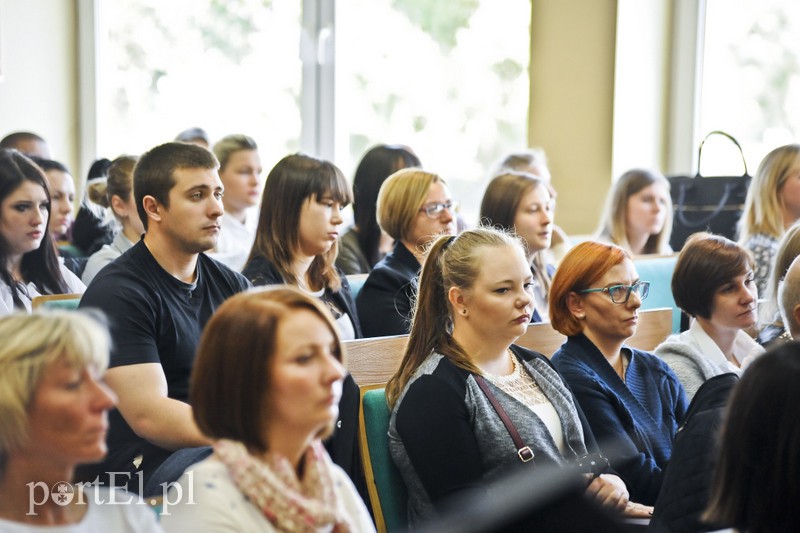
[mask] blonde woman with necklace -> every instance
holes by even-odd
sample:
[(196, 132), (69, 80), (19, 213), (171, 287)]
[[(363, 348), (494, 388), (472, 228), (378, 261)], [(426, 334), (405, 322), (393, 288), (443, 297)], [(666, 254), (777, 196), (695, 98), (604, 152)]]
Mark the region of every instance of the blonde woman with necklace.
[[(533, 311), (532, 276), (520, 240), (496, 229), (478, 228), (454, 237), (442, 236), (432, 244), (422, 269), (413, 321), (406, 351), (400, 368), (387, 385), (387, 398), (391, 411), (389, 433), (391, 454), (407, 486), (409, 495), (409, 517), (412, 526), (436, 515), (451, 497), (475, 491), (488, 493), (490, 482), (515, 469), (580, 463), (596, 450), (594, 439), (570, 391), (546, 357), (511, 344), (526, 331)], [(587, 476), (587, 494), (609, 508), (623, 510), (628, 504), (628, 492), (619, 478), (600, 467)], [(504, 410), (517, 435), (504, 422), (492, 399)]]

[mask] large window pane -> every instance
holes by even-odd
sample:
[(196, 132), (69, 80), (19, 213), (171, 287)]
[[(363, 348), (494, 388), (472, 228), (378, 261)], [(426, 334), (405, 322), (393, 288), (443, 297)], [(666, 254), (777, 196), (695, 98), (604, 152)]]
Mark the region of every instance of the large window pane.
[(244, 0), (101, 0), (98, 82), (98, 153), (111, 158), (121, 153), (139, 153), (159, 143), (170, 140), (179, 132), (194, 125), (205, 128), (214, 141), (227, 134), (242, 133), (250, 135), (258, 142), (264, 163), (267, 168), (286, 153), (299, 150), (300, 114), (299, 108), (301, 69), (299, 55), (301, 2), (295, 1)]
[(365, 150), (377, 143), (407, 144), (416, 151), (426, 168), (440, 174), (448, 181), (455, 196), (464, 206), (463, 214), (468, 223), (475, 223), (488, 167), (505, 152), (526, 147), (529, 84), (530, 0), (447, 0), (339, 0), (336, 13), (336, 161), (349, 176)]
[[(707, 0), (705, 48), (703, 71), (701, 117), (701, 134), (716, 129), (722, 129), (734, 135), (743, 145), (752, 175), (760, 161), (767, 152), (780, 145), (798, 141), (800, 137), (800, 41), (797, 37), (800, 33), (800, 3), (783, 0)], [(741, 166), (729, 153), (721, 150), (706, 153), (704, 148), (703, 164), (710, 172), (725, 170), (738, 173)]]

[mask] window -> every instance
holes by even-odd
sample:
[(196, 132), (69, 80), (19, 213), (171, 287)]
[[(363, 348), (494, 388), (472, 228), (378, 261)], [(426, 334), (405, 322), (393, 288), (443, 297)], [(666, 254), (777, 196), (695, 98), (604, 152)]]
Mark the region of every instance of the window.
[(171, 140), (184, 129), (196, 126), (204, 128), (214, 141), (227, 134), (244, 133), (257, 140), (265, 167), (299, 148), (301, 69), (298, 47), (300, 40), (300, 3), (292, 1), (244, 0), (100, 0), (97, 116), (98, 124), (97, 153), (112, 159), (122, 153), (140, 153), (160, 143)]
[[(800, 41), (796, 38), (800, 30), (800, 3), (783, 0), (706, 0), (706, 14), (700, 121), (700, 135), (719, 129), (732, 134), (743, 146), (750, 173), (754, 174), (762, 158), (771, 150), (781, 145), (796, 142), (800, 134)], [(704, 147), (703, 167), (710, 172), (741, 173), (741, 163), (729, 152), (721, 149), (707, 152)]]
[[(191, 126), (205, 127), (213, 141), (229, 133), (247, 133), (257, 141), (267, 170), (284, 155), (299, 150), (331, 159), (350, 177), (363, 152), (376, 143), (406, 144), (415, 150), (427, 168), (442, 175), (450, 184), (455, 198), (476, 211), (463, 214), (468, 223), (475, 223), (488, 169), (503, 153), (525, 147), (527, 134), (531, 3), (527, 0), (451, 0), (443, 3), (426, 0), (310, 0), (299, 1), (243, 0), (94, 0), (99, 7), (97, 78), (97, 152), (107, 157), (145, 150)], [(331, 49), (335, 81), (327, 84), (310, 63), (325, 63)], [(327, 12), (333, 3), (333, 16), (317, 22), (324, 28), (302, 31), (303, 21), (316, 20), (311, 11)], [(333, 127), (325, 130), (323, 114), (333, 115)]]

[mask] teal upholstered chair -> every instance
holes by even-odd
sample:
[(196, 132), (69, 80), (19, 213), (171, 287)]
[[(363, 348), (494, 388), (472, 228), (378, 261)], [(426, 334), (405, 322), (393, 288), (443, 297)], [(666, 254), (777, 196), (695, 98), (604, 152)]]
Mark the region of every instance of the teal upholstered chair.
[(676, 305), (671, 290), (671, 279), (677, 259), (677, 254), (666, 256), (655, 256), (651, 257), (641, 256), (634, 259), (634, 264), (640, 279), (651, 282), (649, 297), (642, 303), (642, 309), (649, 309), (667, 307), (673, 309), (672, 332), (677, 334), (680, 330), (680, 321), (681, 311)]
[(390, 415), (383, 386), (362, 387), (362, 407), (360, 415), (359, 434), (362, 457), (371, 505), (374, 513), (378, 532), (406, 530), (407, 494), (405, 485), (399, 472), (391, 458), (389, 448), (388, 430)]
[(353, 275), (347, 275), (346, 277), (351, 289), (352, 298), (356, 298), (363, 287), (366, 280), (369, 274), (355, 274)]
[(45, 295), (34, 297), (31, 302), (31, 307), (34, 309), (52, 309), (75, 310), (78, 308), (82, 294), (58, 294), (56, 295)]

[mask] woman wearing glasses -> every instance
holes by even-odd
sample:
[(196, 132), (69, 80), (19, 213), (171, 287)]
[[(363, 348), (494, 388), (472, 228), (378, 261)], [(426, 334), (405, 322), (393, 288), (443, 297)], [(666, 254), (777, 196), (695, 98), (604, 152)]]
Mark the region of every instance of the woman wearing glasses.
[(413, 296), (419, 271), (424, 260), (425, 248), (437, 235), (454, 235), (456, 231), (455, 203), (445, 182), (438, 175), (415, 168), (407, 168), (392, 174), (382, 185), (377, 198), (377, 214), (379, 226), (396, 241), (392, 251), (378, 263), (369, 275), (357, 299), (357, 307), (365, 337), (371, 337), (404, 334), (409, 332)]
[(755, 326), (757, 319), (757, 296), (752, 257), (745, 248), (723, 237), (702, 232), (692, 235), (685, 244), (676, 263), (672, 281), (672, 290), (677, 306), (694, 319), (689, 330), (669, 338), (655, 349), (655, 353), (669, 364), (681, 381), (690, 400), (705, 380), (720, 374), (730, 372), (739, 373), (746, 358), (763, 353), (764, 349), (746, 333), (745, 329)]
[(569, 338), (554, 355), (552, 360), (576, 396), (602, 449), (629, 489), (632, 500), (653, 506), (659, 493), (664, 469), (670, 457), (675, 434), (686, 413), (688, 404), (683, 386), (668, 365), (652, 354), (625, 346), (625, 341), (636, 332), (638, 310), (649, 291), (649, 283), (640, 280), (628, 252), (617, 246), (588, 241), (576, 246), (565, 256), (554, 277), (550, 295), (550, 316), (553, 327)]

